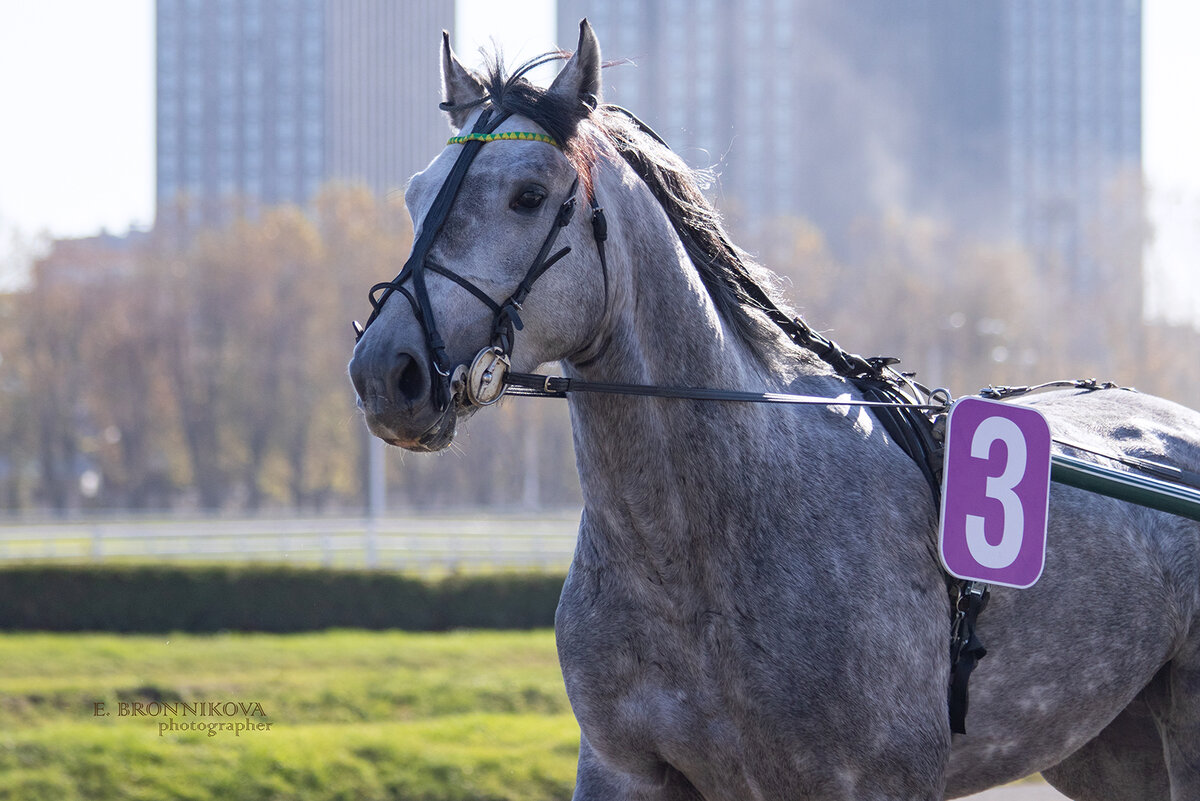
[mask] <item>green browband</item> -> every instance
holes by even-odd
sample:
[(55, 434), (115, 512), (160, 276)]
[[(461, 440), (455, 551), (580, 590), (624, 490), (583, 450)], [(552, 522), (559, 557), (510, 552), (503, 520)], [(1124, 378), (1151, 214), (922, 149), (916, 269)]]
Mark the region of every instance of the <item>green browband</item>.
[(457, 144), (463, 144), (470, 141), (488, 142), (500, 140), (515, 140), (544, 142), (559, 148), (557, 141), (548, 135), (529, 132), (503, 132), (499, 133), (474, 133), (451, 137), (446, 144), (452, 145)]

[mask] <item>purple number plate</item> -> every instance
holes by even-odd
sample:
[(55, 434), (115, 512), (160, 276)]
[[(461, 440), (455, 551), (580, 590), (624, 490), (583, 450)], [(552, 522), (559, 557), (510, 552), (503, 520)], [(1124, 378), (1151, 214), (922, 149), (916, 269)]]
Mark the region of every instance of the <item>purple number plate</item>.
[(1032, 408), (967, 396), (955, 403), (950, 412), (947, 427), (939, 549), (944, 568), (956, 577), (1019, 588), (1033, 586), (1044, 568), (1050, 473), (1051, 434), (1045, 418)]

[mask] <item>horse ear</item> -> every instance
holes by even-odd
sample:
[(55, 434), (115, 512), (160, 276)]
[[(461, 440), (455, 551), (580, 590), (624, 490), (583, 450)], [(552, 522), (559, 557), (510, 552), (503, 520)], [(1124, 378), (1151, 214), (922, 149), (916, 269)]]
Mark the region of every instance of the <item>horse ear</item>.
[(589, 23), (586, 18), (580, 21), (580, 34), (577, 48), (547, 91), (570, 100), (578, 99), (590, 108), (594, 108), (600, 103), (601, 91), (601, 60), (599, 43)]
[(443, 30), (442, 64), (443, 108), (448, 114), (452, 127), (456, 130), (461, 129), (474, 107), (463, 107), (463, 104), (469, 104), (484, 97), (485, 91), (482, 82), (459, 62), (451, 47), (449, 33)]

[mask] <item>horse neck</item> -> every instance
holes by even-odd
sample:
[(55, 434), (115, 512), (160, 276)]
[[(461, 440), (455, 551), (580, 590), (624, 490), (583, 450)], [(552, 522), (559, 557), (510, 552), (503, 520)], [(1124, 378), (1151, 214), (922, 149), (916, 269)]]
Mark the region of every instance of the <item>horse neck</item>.
[[(591, 526), (606, 533), (594, 545), (614, 553), (639, 552), (657, 564), (680, 564), (684, 554), (697, 555), (697, 537), (711, 538), (715, 529), (737, 529), (739, 515), (753, 514), (750, 508), (770, 499), (771, 487), (783, 488), (777, 474), (799, 475), (795, 445), (803, 436), (804, 417), (755, 404), (717, 403), (591, 395), (572, 396), (571, 409), (586, 514)], [(607, 212), (616, 220), (612, 263), (629, 267), (614, 270), (612, 307), (603, 356), (571, 371), (592, 380), (775, 391), (785, 389), (834, 395), (845, 389), (835, 379), (793, 353), (784, 369), (769, 367), (720, 315), (661, 208), (643, 185), (625, 181), (616, 196), (602, 198)], [(756, 497), (753, 504), (746, 502), (752, 488)]]
[[(670, 385), (776, 388), (787, 377), (763, 364), (771, 359), (741, 337), (730, 322), (722, 318), (664, 211), (644, 184), (623, 164), (598, 179), (598, 193), (608, 215), (615, 220), (614, 232), (619, 235), (609, 242), (614, 265), (609, 312), (604, 330), (598, 340), (605, 340), (603, 359), (589, 360), (581, 373), (590, 378)], [(789, 348), (781, 333), (761, 348), (781, 352)], [(784, 356), (782, 361), (795, 361), (793, 357)]]

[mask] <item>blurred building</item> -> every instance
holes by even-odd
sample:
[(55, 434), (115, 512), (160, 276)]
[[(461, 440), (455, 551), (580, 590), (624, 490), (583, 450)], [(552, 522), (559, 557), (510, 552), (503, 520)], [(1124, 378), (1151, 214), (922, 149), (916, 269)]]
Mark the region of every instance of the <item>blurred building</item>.
[(333, 180), (364, 183), (379, 194), (402, 188), (410, 175), (422, 168), (445, 138), (446, 122), (438, 108), (440, 31), (454, 28), (454, 0), (157, 0), (157, 200), (159, 224), (175, 222), (188, 228), (221, 222), (247, 204), (307, 203), (322, 183)]
[(1088, 287), (1113, 277), (1105, 255), (1126, 254), (1128, 268), (1140, 266), (1144, 213), (1142, 191), (1142, 107), (1141, 0), (1022, 0), (1004, 5), (1005, 59), (1004, 103), (1010, 214), (1016, 231), (1043, 265), (1062, 267), (1073, 285)]
[(900, 213), (939, 216), (970, 235), (1017, 239), (1044, 264), (1086, 283), (1098, 268), (1094, 232), (1137, 227), (1142, 213), (1136, 179), (1141, 167), (1141, 0), (790, 0), (621, 0), (600, 4), (577, 0), (558, 0), (560, 42), (573, 47), (579, 18), (587, 16), (598, 33), (606, 60), (628, 58), (636, 64), (606, 69), (606, 99), (626, 105), (657, 128), (691, 165), (718, 169), (723, 206), (744, 233), (778, 216), (802, 216), (817, 224), (837, 250), (852, 249), (856, 221)]
[(45, 255), (34, 262), (32, 278), (35, 285), (43, 289), (61, 286), (96, 286), (111, 285), (135, 276), (143, 247), (151, 235), (147, 232), (134, 229), (123, 235), (114, 235), (105, 231), (90, 237), (54, 239)]

